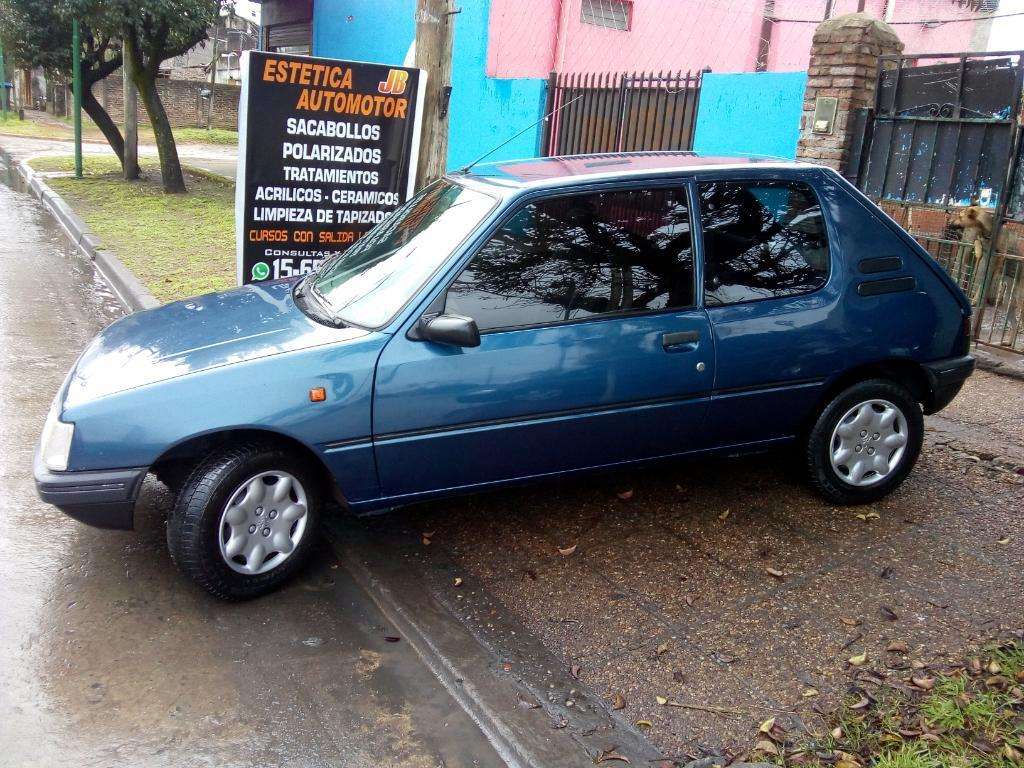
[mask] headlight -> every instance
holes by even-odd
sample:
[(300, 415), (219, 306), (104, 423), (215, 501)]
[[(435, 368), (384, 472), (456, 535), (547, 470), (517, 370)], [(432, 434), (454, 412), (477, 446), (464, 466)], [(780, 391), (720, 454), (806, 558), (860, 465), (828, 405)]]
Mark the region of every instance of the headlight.
[(48, 414), (41, 436), (41, 456), (46, 467), (52, 471), (66, 471), (74, 430), (74, 424), (64, 422), (59, 419), (60, 408), (58, 402), (55, 400)]

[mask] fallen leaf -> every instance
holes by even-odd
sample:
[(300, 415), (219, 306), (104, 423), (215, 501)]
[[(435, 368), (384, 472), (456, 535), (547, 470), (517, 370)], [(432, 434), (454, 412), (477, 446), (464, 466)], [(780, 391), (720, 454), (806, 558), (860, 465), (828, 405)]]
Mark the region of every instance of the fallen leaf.
[(578, 679), (581, 672), (582, 671), (580, 666), (575, 664), (571, 666), (570, 671), (573, 678)]
[(819, 691), (813, 688), (807, 688), (802, 693), (803, 698), (811, 698), (819, 695)]
[(766, 740), (761, 740), (756, 743), (754, 750), (756, 752), (779, 756), (779, 749), (772, 741)]
[(667, 642), (663, 642), (657, 646), (656, 653), (659, 656), (664, 654), (668, 652), (669, 646)]
[(831, 732), (831, 736), (835, 739), (841, 739), (843, 736), (843, 731), (841, 727), (835, 727)]
[(933, 689), (935, 685), (935, 679), (927, 676), (913, 676), (910, 681), (920, 689), (928, 691)]
[(659, 705), (663, 706), (667, 705), (668, 701), (669, 700), (665, 697), (661, 696), (656, 696), (656, 701)]
[(892, 567), (886, 566), (879, 572), (879, 577), (883, 579), (890, 579), (893, 574), (894, 570)]
[(631, 760), (617, 753), (614, 746), (601, 751), (594, 761), (597, 765), (605, 762), (618, 761), (629, 765)]
[(761, 723), (758, 729), (760, 733), (764, 733), (766, 734), (770, 733), (775, 724), (775, 718), (771, 717)]
[(887, 652), (905, 654), (909, 652), (909, 647), (905, 642), (899, 641), (894, 641), (889, 644), (886, 649)]
[(880, 606), (880, 612), (883, 618), (890, 621), (895, 621), (899, 618), (895, 611), (889, 606), (884, 604)]
[(460, 577), (455, 577), (454, 582), (453, 582), (455, 587), (460, 587), (463, 583), (463, 579)]
[(430, 538), (425, 535), (422, 537), (422, 541), (423, 545), (428, 546), (432, 543)]
[(863, 622), (859, 619), (844, 617), (840, 617), (840, 621), (845, 625), (851, 627), (859, 627)]
[(854, 656), (849, 658), (848, 661), (852, 666), (861, 666), (867, 662), (868, 658), (868, 654), (866, 650), (860, 654)]
[(867, 513), (860, 513), (855, 515), (856, 518), (863, 521), (875, 520), (880, 519), (880, 515), (875, 512), (869, 512)]
[(612, 708), (617, 711), (625, 708), (626, 704), (626, 700), (622, 693), (616, 692), (612, 700)]
[(718, 519), (721, 521), (725, 521), (729, 517), (731, 510), (727, 509), (718, 515)]
[(989, 662), (986, 668), (989, 673), (993, 675), (998, 675), (1002, 673), (1002, 667), (995, 659)]
[(684, 599), (688, 607), (692, 607), (694, 604), (694, 599), (691, 595), (687, 595)]
[(631, 489), (620, 492), (616, 494), (620, 500), (627, 501), (633, 498), (635, 492)]
[(997, 543), (1001, 545), (1006, 545), (1010, 543), (1011, 539), (1008, 535), (997, 540)]
[(968, 664), (968, 670), (972, 675), (976, 676), (981, 674), (982, 670), (982, 666), (980, 660), (976, 658), (971, 658)]
[(517, 693), (517, 703), (520, 708), (529, 710), (538, 709), (541, 705), (536, 701), (532, 699), (527, 699)]
[(571, 556), (576, 550), (578, 545), (576, 544), (571, 545), (571, 546), (563, 548), (558, 548), (558, 552), (563, 556)]
[(783, 579), (785, 575), (782, 571), (770, 566), (765, 569), (768, 574), (774, 577), (779, 579)]
[(864, 696), (859, 701), (849, 707), (853, 710), (858, 710), (865, 709), (871, 705), (871, 701), (868, 697)]
[(558, 720), (554, 720), (552, 723), (552, 728), (557, 729), (563, 729), (567, 727), (568, 723), (568, 719), (563, 715), (561, 715)]
[(635, 721), (634, 725), (639, 728), (644, 729), (648, 729), (652, 727), (652, 723), (648, 720), (641, 719), (636, 721)]

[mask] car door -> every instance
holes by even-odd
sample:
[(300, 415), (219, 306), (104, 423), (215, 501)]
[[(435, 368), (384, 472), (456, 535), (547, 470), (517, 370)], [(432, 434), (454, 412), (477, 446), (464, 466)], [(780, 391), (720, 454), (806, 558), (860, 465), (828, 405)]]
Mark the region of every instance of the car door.
[(400, 497), (538, 476), (683, 452), (698, 447), (714, 371), (714, 355), (708, 319), (695, 302), (695, 267), (687, 186), (680, 182), (675, 187), (614, 189), (548, 196), (522, 203), (504, 218), (443, 293), (443, 312), (473, 317), (482, 333), (478, 347), (455, 347), (396, 335), (381, 354), (375, 385), (374, 446), (384, 495)]
[(788, 438), (796, 433), (811, 408), (826, 377), (842, 367), (857, 339), (842, 321), (840, 279), (836, 279), (826, 217), (814, 185), (816, 175), (804, 174), (798, 178), (708, 179), (697, 184), (701, 224), (704, 302), (713, 328), (717, 358), (716, 388), (708, 418), (708, 429), (717, 446), (739, 445)]

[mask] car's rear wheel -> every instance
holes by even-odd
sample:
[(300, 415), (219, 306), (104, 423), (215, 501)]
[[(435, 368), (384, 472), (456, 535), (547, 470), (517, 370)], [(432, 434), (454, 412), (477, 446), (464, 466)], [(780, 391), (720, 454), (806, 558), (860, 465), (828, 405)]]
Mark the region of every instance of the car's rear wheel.
[(322, 504), (318, 479), (303, 462), (279, 446), (249, 444), (218, 451), (199, 464), (184, 484), (168, 521), (167, 536), (171, 557), (180, 569), (210, 593), (225, 599), (246, 599), (270, 592), (292, 577), (309, 555), (315, 536)]
[(917, 461), (923, 438), (923, 418), (920, 406), (906, 388), (891, 380), (875, 379), (858, 383), (839, 393), (823, 409), (808, 436), (806, 447), (806, 463), (811, 485), (828, 500), (836, 504), (856, 504), (872, 502), (888, 494), (903, 482)]

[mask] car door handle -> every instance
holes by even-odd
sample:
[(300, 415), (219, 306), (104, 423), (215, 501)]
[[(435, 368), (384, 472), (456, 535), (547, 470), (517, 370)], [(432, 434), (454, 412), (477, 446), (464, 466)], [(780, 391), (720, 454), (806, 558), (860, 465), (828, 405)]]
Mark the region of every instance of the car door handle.
[(662, 345), (664, 350), (673, 352), (684, 351), (691, 351), (697, 349), (700, 339), (700, 331), (681, 331), (662, 334)]

